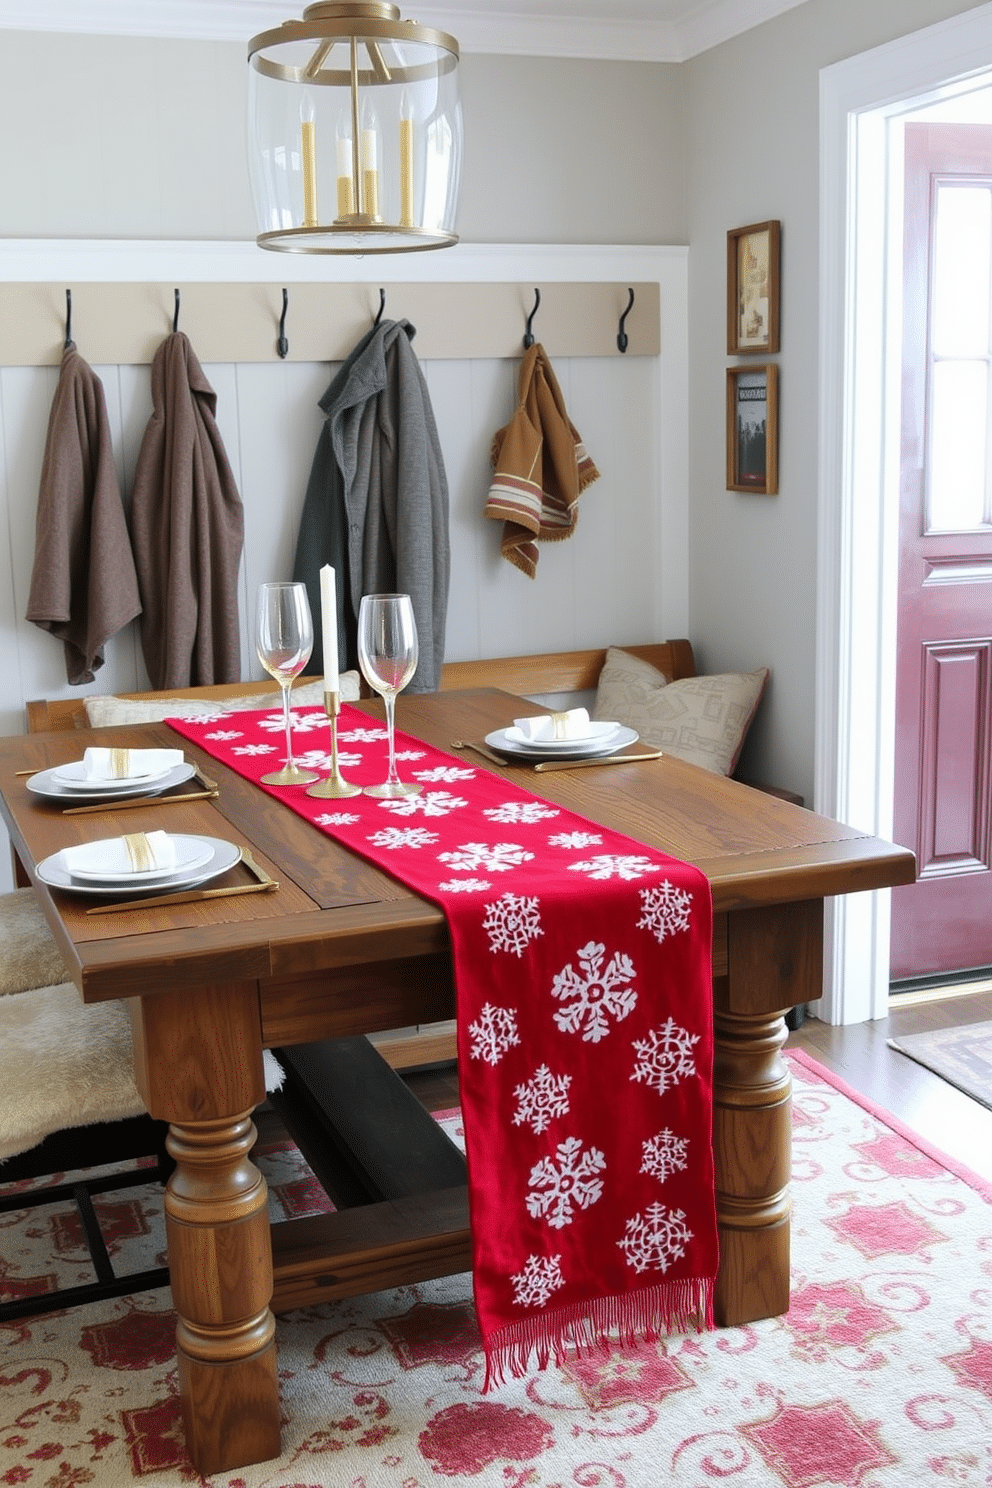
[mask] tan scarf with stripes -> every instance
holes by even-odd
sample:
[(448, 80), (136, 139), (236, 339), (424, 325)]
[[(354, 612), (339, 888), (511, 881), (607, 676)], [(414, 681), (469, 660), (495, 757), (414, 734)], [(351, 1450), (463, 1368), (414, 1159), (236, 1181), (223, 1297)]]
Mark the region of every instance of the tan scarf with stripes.
[(579, 494), (600, 475), (566, 413), (563, 399), (552, 368), (542, 345), (536, 344), (527, 350), (520, 368), (518, 407), (511, 421), (494, 436), (491, 455), (494, 473), (484, 512), (487, 517), (505, 522), (500, 551), (503, 556), (531, 578), (536, 577), (539, 541), (563, 540), (571, 535), (577, 523)]

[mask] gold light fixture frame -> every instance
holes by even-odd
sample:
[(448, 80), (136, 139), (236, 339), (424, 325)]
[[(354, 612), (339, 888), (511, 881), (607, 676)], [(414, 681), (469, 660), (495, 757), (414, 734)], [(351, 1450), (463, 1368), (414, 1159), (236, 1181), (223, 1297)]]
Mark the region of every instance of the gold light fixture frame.
[[(444, 228), (385, 222), (375, 209), (378, 203), (368, 201), (360, 153), (360, 100), (365, 90), (384, 85), (412, 85), (453, 72), (459, 64), (459, 43), (447, 33), (402, 19), (397, 5), (371, 0), (343, 3), (321, 0), (305, 8), (302, 20), (288, 22), (255, 36), (248, 45), (248, 65), (265, 78), (306, 87), (348, 88), (350, 95), (352, 171), (355, 211), (340, 214), (324, 226), (311, 223), (261, 232), (256, 239), (260, 247), (300, 253), (336, 253), (411, 252), (453, 246), (459, 235)], [(440, 60), (402, 66), (390, 65), (382, 54), (381, 41), (435, 47)], [(270, 49), (298, 42), (314, 42), (314, 51), (304, 67), (275, 61), (264, 54)], [(337, 47), (347, 47), (347, 65), (328, 65)], [(371, 66), (360, 69), (358, 53), (360, 43), (365, 42)], [(361, 233), (361, 247), (351, 242), (336, 247), (335, 238)], [(412, 242), (395, 242), (398, 234)], [(314, 245), (315, 235), (323, 241)]]

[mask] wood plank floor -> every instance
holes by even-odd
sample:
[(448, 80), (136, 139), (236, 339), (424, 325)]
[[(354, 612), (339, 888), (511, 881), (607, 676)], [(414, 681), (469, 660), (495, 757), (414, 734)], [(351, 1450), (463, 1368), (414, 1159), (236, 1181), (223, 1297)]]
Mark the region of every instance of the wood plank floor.
[[(888, 1037), (992, 1020), (992, 991), (899, 1008), (883, 1020), (837, 1028), (808, 1017), (800, 1029), (790, 1033), (788, 1047), (802, 1049), (942, 1151), (992, 1182), (992, 1111), (969, 1098), (909, 1058), (887, 1047)], [(431, 1111), (458, 1104), (457, 1071), (451, 1066), (407, 1074), (408, 1084)]]

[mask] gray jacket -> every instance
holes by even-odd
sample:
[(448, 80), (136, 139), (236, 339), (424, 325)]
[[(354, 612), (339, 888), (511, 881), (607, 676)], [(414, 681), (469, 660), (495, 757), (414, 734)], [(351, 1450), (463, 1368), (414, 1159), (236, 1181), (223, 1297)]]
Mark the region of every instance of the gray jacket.
[(311, 470), (300, 524), (293, 577), (306, 583), (314, 618), (315, 644), (310, 670), (323, 670), (319, 615), (319, 568), (329, 562), (337, 570), (339, 665), (343, 668), (357, 665), (357, 614), (363, 593), (398, 592), (410, 594), (419, 636), (419, 663), (409, 690), (420, 693), (438, 689), (443, 661), (450, 564), (447, 485), (439, 439), (425, 379), (410, 342), (416, 331), (408, 322), (384, 320), (363, 337), (341, 367), (319, 403), (326, 417)]

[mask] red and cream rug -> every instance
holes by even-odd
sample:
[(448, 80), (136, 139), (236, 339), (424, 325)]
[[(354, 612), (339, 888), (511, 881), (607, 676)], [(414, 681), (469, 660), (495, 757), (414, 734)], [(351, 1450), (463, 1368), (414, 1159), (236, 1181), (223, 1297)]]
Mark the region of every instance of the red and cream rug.
[[(740, 1328), (677, 1336), (637, 1351), (577, 1358), (482, 1394), (483, 1361), (467, 1275), (381, 1293), (282, 1317), (277, 1328), (285, 1418), (281, 1459), (204, 1480), (190, 1468), (183, 1452), (173, 1359), (173, 1319), (167, 1290), (0, 1328), (0, 1485), (63, 1488), (211, 1484), (230, 1488), (434, 1488), (460, 1483), (495, 1488), (835, 1488), (992, 1485), (992, 1189), (943, 1157), (803, 1055), (795, 1053), (792, 1306), (787, 1316)], [(0, 1217), (0, 1295), (86, 1279), (75, 1221), (48, 1209)], [(146, 1265), (163, 1251), (157, 1195), (139, 1188), (107, 1202), (114, 1252)], [(278, 1148), (263, 1157), (277, 1217), (321, 1208), (321, 1193), (294, 1148)], [(458, 1112), (440, 1117), (456, 1135)]]

